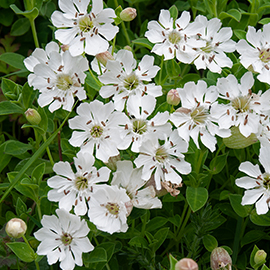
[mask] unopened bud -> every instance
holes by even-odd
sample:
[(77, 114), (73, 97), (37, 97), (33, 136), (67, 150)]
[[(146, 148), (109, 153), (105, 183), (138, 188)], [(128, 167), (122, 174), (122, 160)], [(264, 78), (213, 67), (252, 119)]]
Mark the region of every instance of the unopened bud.
[(100, 53), (95, 56), (98, 61), (104, 66), (106, 66), (108, 60), (115, 60), (114, 58), (109, 51), (105, 51), (105, 52)]
[(68, 44), (64, 44), (60, 46), (62, 47), (61, 48), (64, 53), (66, 51), (69, 50), (69, 45)]
[(128, 7), (121, 11), (120, 16), (120, 18), (124, 21), (131, 21), (137, 16), (136, 9), (134, 8)]
[(180, 99), (178, 91), (175, 89), (171, 89), (167, 94), (167, 103), (171, 105), (176, 106), (180, 103)]
[(234, 126), (230, 128), (231, 132), (231, 136), (227, 138), (223, 138), (223, 141), (225, 145), (229, 148), (236, 149), (240, 149), (245, 148), (257, 142), (258, 140), (255, 134), (253, 132), (250, 136), (246, 137), (240, 133), (239, 127), (236, 127)]
[(175, 268), (175, 270), (198, 270), (198, 264), (192, 259), (188, 258), (184, 258), (182, 259), (176, 263)]
[(21, 219), (17, 218), (12, 218), (6, 225), (6, 229), (5, 227), (6, 232), (10, 237), (19, 238), (23, 236), (26, 233), (27, 227), (26, 223)]
[(256, 264), (260, 264), (264, 263), (266, 258), (267, 254), (264, 250), (258, 250), (255, 255), (254, 257), (254, 261)]
[(232, 259), (231, 258), (229, 254), (225, 249), (221, 247), (217, 247), (212, 251), (210, 259), (211, 267), (212, 270), (225, 269), (231, 270)]
[(39, 124), (41, 120), (41, 116), (40, 115), (35, 109), (29, 108), (25, 113), (26, 118), (29, 123), (33, 125), (37, 125)]
[(132, 48), (130, 46), (126, 45), (124, 48), (125, 50), (132, 51)]

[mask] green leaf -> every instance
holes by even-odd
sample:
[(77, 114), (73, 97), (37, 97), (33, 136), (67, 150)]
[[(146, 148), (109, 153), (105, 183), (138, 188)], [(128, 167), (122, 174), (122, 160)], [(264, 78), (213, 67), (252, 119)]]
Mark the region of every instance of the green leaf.
[(261, 226), (268, 226), (266, 227), (270, 226), (270, 214), (269, 210), (266, 214), (263, 215), (259, 215), (257, 214), (255, 209), (253, 209), (250, 215), (250, 220), (255, 224)]
[(120, 4), (115, 10), (115, 13), (117, 17), (119, 17), (121, 12), (122, 12), (123, 9)]
[(221, 172), (224, 167), (227, 163), (227, 157), (229, 153), (228, 151), (227, 153), (226, 153), (222, 155), (220, 155), (211, 160), (209, 168), (210, 168), (212, 174), (217, 174)]
[(27, 212), (27, 208), (26, 204), (22, 201), (20, 197), (18, 197), (16, 204), (16, 213), (18, 217), (19, 217), (26, 212)]
[(6, 243), (6, 244), (15, 254), (19, 259), (25, 262), (31, 262), (35, 260), (34, 252), (26, 243), (22, 242), (14, 242), (12, 243)]
[(4, 78), (2, 78), (1, 86), (3, 93), (7, 99), (12, 100), (17, 100), (20, 92), (20, 86), (11, 80)]
[(193, 187), (189, 187), (188, 185), (186, 192), (186, 197), (187, 201), (193, 212), (195, 212), (203, 207), (207, 201), (208, 197), (208, 192), (206, 188), (200, 187), (195, 188)]
[(4, 153), (4, 150), (6, 143), (5, 143), (1, 145), (0, 148), (0, 153), (3, 153), (0, 156), (0, 174), (4, 168), (8, 165), (12, 157), (11, 155), (8, 155)]
[(132, 43), (143, 46), (144, 47), (150, 49), (148, 50), (152, 50), (152, 49), (154, 45), (154, 44), (150, 42), (147, 38), (138, 38), (134, 40), (132, 40)]
[(38, 16), (39, 12), (37, 8), (35, 7), (31, 10), (23, 11), (19, 9), (16, 5), (12, 4), (11, 6), (10, 4), (10, 8), (18, 15), (22, 15), (29, 19), (29, 20), (33, 20)]
[(179, 78), (179, 76), (181, 72), (181, 70), (179, 66), (175, 60), (176, 59), (173, 59), (165, 61), (165, 65), (167, 73), (169, 77), (169, 78), (173, 79), (174, 78)]
[(233, 31), (235, 35), (238, 39), (245, 39), (246, 35), (246, 32), (244, 30), (238, 29), (237, 29), (233, 30)]
[(257, 230), (252, 230), (248, 232), (247, 232), (241, 240), (241, 247), (244, 247), (242, 246), (255, 242), (262, 240), (260, 239), (269, 240), (270, 237), (263, 231)]
[(98, 247), (104, 248), (106, 250), (107, 256), (107, 261), (109, 261), (113, 255), (114, 253), (116, 244), (112, 242), (103, 242), (105, 243), (101, 243)]
[(0, 7), (4, 7), (2, 8), (7, 9), (9, 8), (11, 4), (12, 4), (17, 0), (1, 0), (0, 3)]
[(11, 28), (11, 35), (14, 36), (20, 36), (25, 34), (26, 33), (27, 33), (30, 28), (30, 24), (29, 19), (25, 18), (20, 18), (14, 23), (13, 24)]
[(178, 18), (178, 10), (176, 6), (174, 5), (169, 8), (169, 9), (171, 17), (175, 20), (174, 21)]
[(242, 195), (238, 194), (230, 194), (229, 198), (231, 205), (233, 209), (239, 216), (244, 218), (245, 217), (249, 215), (252, 210), (253, 206), (249, 205), (245, 205), (244, 207), (241, 203), (242, 201)]
[(161, 227), (166, 224), (168, 220), (166, 219), (168, 218), (162, 217), (155, 217), (149, 221), (146, 225), (146, 230), (150, 232), (155, 230)]
[(90, 264), (103, 262), (107, 262), (107, 254), (105, 249), (98, 246), (99, 247), (95, 247), (95, 249), (89, 253), (89, 254), (84, 262), (87, 264)]
[(219, 16), (219, 19), (222, 20), (229, 17), (232, 18), (238, 22), (240, 22), (241, 18), (241, 14), (240, 11), (239, 11), (236, 9), (231, 9), (226, 12), (221, 12)]
[(37, 94), (37, 91), (35, 90), (33, 90), (33, 88), (29, 86), (30, 85), (26, 82), (23, 87), (22, 90), (22, 102), (25, 110), (32, 107), (33, 103), (34, 100)]
[[(0, 9), (0, 24), (1, 24), (7, 27), (11, 25), (13, 21), (14, 15), (14, 13), (9, 9)], [(11, 34), (12, 36), (12, 33)]]
[(217, 247), (218, 247), (218, 242), (215, 237), (209, 234), (205, 235), (203, 237), (203, 244), (206, 249), (210, 252)]
[(270, 270), (265, 264), (264, 264), (261, 269), (262, 270)]
[(270, 18), (264, 18), (257, 23), (259, 23), (265, 25), (263, 24), (267, 24), (270, 23)]
[(153, 242), (150, 244), (149, 245), (149, 246), (151, 249), (152, 247), (154, 252), (158, 250), (158, 249), (162, 244), (165, 240), (169, 231), (169, 228), (163, 228), (161, 229), (155, 233)]
[(87, 72), (86, 71), (86, 75), (85, 84), (89, 85), (89, 86), (97, 91), (99, 91), (102, 85), (102, 84), (94, 74)]
[(4, 153), (10, 155), (16, 155), (14, 156), (20, 155), (25, 153), (29, 150), (32, 149), (32, 146), (28, 144), (25, 144), (19, 141), (13, 140), (8, 140), (5, 146)]
[(175, 270), (175, 266), (178, 261), (170, 254), (169, 255), (170, 266), (169, 270)]
[(38, 185), (40, 185), (40, 183), (42, 179), (45, 172), (45, 167), (46, 167), (45, 163), (42, 163), (38, 165), (33, 171), (31, 175), (31, 178), (33, 182), (34, 183)]
[(134, 246), (139, 248), (143, 248), (147, 249), (148, 247), (148, 243), (146, 239), (144, 237), (140, 236), (136, 236), (132, 238), (131, 239), (128, 243), (130, 246)]
[(0, 60), (6, 63), (15, 68), (20, 69), (26, 70), (25, 66), (24, 65), (23, 61), (25, 58), (25, 57), (19, 54), (10, 52), (7, 52), (0, 55)]
[(255, 245), (250, 256), (250, 266), (251, 264), (252, 268), (255, 268), (256, 264), (254, 260), (254, 259), (256, 252), (260, 249)]

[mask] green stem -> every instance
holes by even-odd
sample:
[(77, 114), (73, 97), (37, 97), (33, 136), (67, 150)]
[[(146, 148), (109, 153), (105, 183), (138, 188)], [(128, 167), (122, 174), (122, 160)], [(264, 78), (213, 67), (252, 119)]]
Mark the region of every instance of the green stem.
[[(32, 253), (33, 258), (37, 257), (36, 256), (36, 255), (33, 250), (25, 236), (24, 234), (23, 236), (22, 236), (29, 249), (33, 252)], [(35, 259), (35, 261), (36, 269), (39, 270), (40, 270), (38, 262), (37, 263)]]
[[(54, 166), (54, 161), (51, 154), (49, 147), (48, 145), (46, 148), (46, 151), (52, 166)], [(43, 137), (44, 143), (45, 143), (47, 139), (46, 140), (46, 136), (44, 133)]]
[(130, 47), (131, 43), (127, 30), (124, 22), (122, 20), (121, 24), (125, 37), (127, 41), (127, 43)]
[(162, 72), (164, 60), (164, 55), (162, 55), (161, 60), (159, 74), (159, 84), (161, 84)]
[(36, 203), (37, 210), (39, 218), (40, 222), (42, 218), (42, 215), (40, 205), (40, 201), (39, 199)]
[(243, 225), (243, 218), (239, 217), (238, 216), (237, 224), (235, 232), (235, 235), (233, 245), (233, 249), (232, 260), (233, 264), (235, 264), (237, 260), (239, 247), (240, 238), (242, 230), (241, 229)]
[(39, 44), (38, 40), (37, 33), (34, 21), (33, 19), (28, 20), (30, 21), (31, 29), (32, 29), (32, 33), (36, 49), (37, 48), (39, 48)]
[(191, 209), (189, 206), (189, 208), (184, 221), (182, 224), (181, 229), (178, 235), (177, 236), (177, 242), (181, 240), (179, 239), (181, 239), (185, 229), (187, 223), (190, 217), (191, 213)]
[(101, 86), (102, 86), (101, 82), (99, 81), (93, 73), (91, 69), (90, 68), (89, 66), (89, 70), (88, 68), (90, 74), (98, 85)]
[(115, 36), (113, 40), (112, 47), (112, 53), (111, 51), (112, 57), (115, 49), (116, 37), (117, 36)]

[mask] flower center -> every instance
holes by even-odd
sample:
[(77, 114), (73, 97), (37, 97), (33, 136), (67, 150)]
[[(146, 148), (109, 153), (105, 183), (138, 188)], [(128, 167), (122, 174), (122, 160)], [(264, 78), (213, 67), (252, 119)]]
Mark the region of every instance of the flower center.
[(106, 207), (106, 208), (109, 212), (110, 214), (115, 215), (117, 216), (119, 212), (120, 207), (119, 206), (117, 203), (112, 203), (108, 202), (105, 207)]
[(62, 237), (61, 238), (62, 243), (66, 246), (70, 245), (72, 241), (72, 239), (73, 239), (71, 235), (67, 233), (63, 233)]
[(263, 186), (267, 189), (269, 189), (270, 187), (270, 174), (266, 172), (266, 173), (263, 174)]
[(147, 128), (146, 121), (142, 120), (134, 120), (133, 123), (133, 132), (138, 134), (141, 135), (147, 131)]
[(195, 124), (199, 125), (201, 124), (205, 124), (206, 119), (207, 121), (208, 112), (203, 106), (199, 106), (195, 108), (190, 114), (191, 117), (195, 123)]
[(79, 28), (82, 32), (89, 32), (94, 26), (94, 24), (91, 18), (92, 17), (86, 16), (83, 17), (78, 20), (78, 24)]
[(158, 162), (163, 163), (168, 156), (166, 149), (162, 146), (160, 146), (156, 151), (156, 155), (155, 157)]
[(264, 49), (260, 50), (259, 57), (260, 58), (262, 62), (267, 63), (269, 62), (270, 58), (270, 49), (268, 48), (269, 49)]
[(251, 96), (249, 95), (245, 95), (247, 96), (243, 96), (237, 97), (232, 100), (232, 104), (233, 108), (237, 110), (239, 112), (246, 112), (250, 110), (250, 104)]
[(139, 80), (137, 76), (136, 76), (134, 72), (132, 72), (129, 76), (128, 74), (124, 80), (124, 87), (128, 90), (133, 90), (137, 88), (139, 84)]
[(75, 186), (77, 190), (85, 190), (88, 186), (88, 179), (82, 176), (78, 176), (75, 181)]
[(206, 41), (206, 46), (201, 48), (201, 50), (205, 52), (206, 53), (211, 53), (213, 51), (213, 47), (211, 43), (212, 42)]
[(65, 74), (61, 74), (57, 76), (56, 87), (59, 89), (64, 91), (69, 90), (72, 85), (73, 85), (73, 81), (70, 75)]
[(177, 31), (173, 30), (168, 36), (169, 41), (173, 44), (177, 44), (181, 39), (181, 36)]
[(90, 131), (91, 136), (94, 138), (98, 138), (103, 134), (103, 130), (102, 127), (98, 126), (93, 126), (91, 130)]

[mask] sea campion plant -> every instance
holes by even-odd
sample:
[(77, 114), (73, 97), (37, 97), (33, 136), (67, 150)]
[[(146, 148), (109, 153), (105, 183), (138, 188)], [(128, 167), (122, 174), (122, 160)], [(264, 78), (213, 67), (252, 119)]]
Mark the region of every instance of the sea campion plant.
[(239, 1), (217, 0), (162, 1), (142, 0), (46, 0), (21, 1), (5, 0), (0, 3), (0, 21), (1, 25), (0, 54), (1, 89), (0, 96), (0, 223), (0, 269), (115, 269), (252, 269), (268, 270), (269, 264), (270, 187), (270, 85), (270, 18), (270, 0)]

